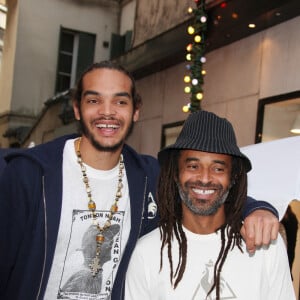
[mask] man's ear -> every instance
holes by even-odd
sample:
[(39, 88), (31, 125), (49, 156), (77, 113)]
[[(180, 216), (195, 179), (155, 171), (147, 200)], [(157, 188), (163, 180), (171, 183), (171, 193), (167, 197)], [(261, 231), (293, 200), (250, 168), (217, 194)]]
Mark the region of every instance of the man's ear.
[(133, 115), (133, 121), (136, 122), (138, 121), (140, 112), (140, 111), (139, 107), (138, 109), (136, 109)]
[(235, 185), (239, 178), (239, 175), (238, 174), (234, 174), (236, 175), (232, 176), (229, 187), (229, 189), (233, 187)]
[(80, 110), (78, 101), (73, 100), (72, 104), (75, 117), (75, 119), (79, 121), (80, 119)]

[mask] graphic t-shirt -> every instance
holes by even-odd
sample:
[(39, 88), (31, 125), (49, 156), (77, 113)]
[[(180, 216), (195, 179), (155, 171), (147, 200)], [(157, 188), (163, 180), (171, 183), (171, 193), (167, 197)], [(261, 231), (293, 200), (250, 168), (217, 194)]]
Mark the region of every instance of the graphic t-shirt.
[[(163, 252), (163, 267), (160, 272), (160, 254), (161, 242), (159, 229), (154, 230), (140, 239), (133, 253), (127, 272), (125, 291), (125, 300), (180, 300), (184, 299), (193, 300), (212, 300), (216, 299), (215, 289), (208, 297), (207, 295), (213, 285), (213, 271), (221, 248), (221, 238), (219, 232), (206, 235), (195, 234), (184, 228), (187, 239), (187, 257), (186, 268), (182, 278), (175, 290), (170, 282), (170, 268), (166, 246)], [(280, 235), (277, 241), (272, 242), (269, 247), (257, 249), (254, 255), (249, 255), (243, 242), (243, 254), (236, 246), (228, 253), (220, 275), (220, 299), (253, 300), (294, 300), (295, 296), (291, 279), (286, 250)], [(172, 244), (173, 272), (175, 273), (177, 265), (179, 249), (175, 236)]]
[[(96, 236), (98, 230), (90, 212), (88, 208), (88, 198), (80, 166), (78, 163), (74, 148), (74, 140), (68, 140), (65, 146), (63, 158), (63, 196), (61, 216), (55, 253), (50, 275), (44, 299), (48, 300), (59, 299), (68, 299), (105, 300), (109, 299), (115, 276), (125, 247), (129, 236), (130, 228), (130, 206), (127, 177), (124, 169), (122, 195), (118, 204), (118, 211), (113, 216), (110, 227), (103, 232), (105, 239), (101, 247), (100, 258), (101, 268), (97, 274), (93, 275), (90, 265), (96, 254)], [(119, 164), (111, 170), (105, 171), (97, 170), (85, 165), (91, 191), (92, 197), (96, 204), (97, 223), (102, 227), (108, 218), (111, 206), (114, 202), (117, 189), (119, 169)]]

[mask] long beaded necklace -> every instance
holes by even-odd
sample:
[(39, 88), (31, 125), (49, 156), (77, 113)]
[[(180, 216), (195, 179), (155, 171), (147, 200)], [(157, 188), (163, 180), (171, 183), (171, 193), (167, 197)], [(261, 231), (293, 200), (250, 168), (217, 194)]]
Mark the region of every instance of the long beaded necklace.
[(95, 256), (92, 260), (92, 263), (88, 264), (94, 277), (98, 273), (101, 268), (100, 262), (100, 258), (101, 248), (105, 240), (104, 231), (108, 229), (111, 225), (111, 221), (114, 213), (118, 212), (118, 202), (122, 195), (121, 191), (123, 187), (122, 179), (123, 175), (124, 166), (123, 155), (120, 155), (119, 164), (118, 184), (115, 199), (111, 207), (108, 217), (102, 228), (97, 220), (96, 212), (96, 204), (92, 198), (91, 189), (89, 185), (89, 180), (86, 173), (86, 168), (83, 163), (80, 150), (81, 136), (78, 140), (76, 150), (77, 158), (77, 162), (79, 163), (83, 177), (83, 182), (84, 182), (88, 198), (88, 209), (91, 211), (93, 219), (93, 225), (97, 226), (98, 232), (96, 236), (96, 251)]

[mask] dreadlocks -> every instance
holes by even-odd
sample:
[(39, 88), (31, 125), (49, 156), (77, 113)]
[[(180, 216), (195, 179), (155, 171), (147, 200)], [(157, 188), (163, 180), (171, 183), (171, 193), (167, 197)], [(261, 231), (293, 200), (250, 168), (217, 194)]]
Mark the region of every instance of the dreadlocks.
[[(180, 154), (180, 150), (172, 150), (169, 154), (161, 168), (158, 187), (158, 206), (160, 217), (160, 230), (162, 242), (160, 252), (161, 256), (160, 263), (160, 270), (163, 266), (163, 251), (166, 246), (170, 268), (170, 281), (175, 290), (182, 278), (185, 270), (187, 258), (187, 240), (182, 227), (182, 205), (178, 189), (176, 182), (179, 176), (178, 163)], [(214, 279), (213, 284), (207, 295), (211, 294), (214, 289), (216, 290), (216, 300), (220, 299), (220, 274), (228, 253), (236, 245), (242, 252), (241, 245), (241, 236), (240, 232), (242, 219), (242, 213), (246, 198), (247, 192), (247, 176), (244, 164), (241, 158), (233, 156), (232, 159), (231, 187), (225, 204), (225, 214), (226, 222), (220, 229), (222, 243), (218, 257), (214, 267)], [(172, 242), (174, 235), (179, 245), (179, 260), (175, 270), (174, 269), (172, 254)]]

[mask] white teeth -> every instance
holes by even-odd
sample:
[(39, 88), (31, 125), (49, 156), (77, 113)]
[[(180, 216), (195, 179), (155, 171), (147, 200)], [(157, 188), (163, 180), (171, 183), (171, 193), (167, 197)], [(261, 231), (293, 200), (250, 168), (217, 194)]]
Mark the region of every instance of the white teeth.
[(214, 190), (207, 190), (197, 189), (193, 189), (194, 192), (198, 194), (205, 195), (213, 194), (214, 192)]
[(117, 129), (119, 126), (111, 124), (97, 124), (96, 127), (99, 128), (106, 128)]

